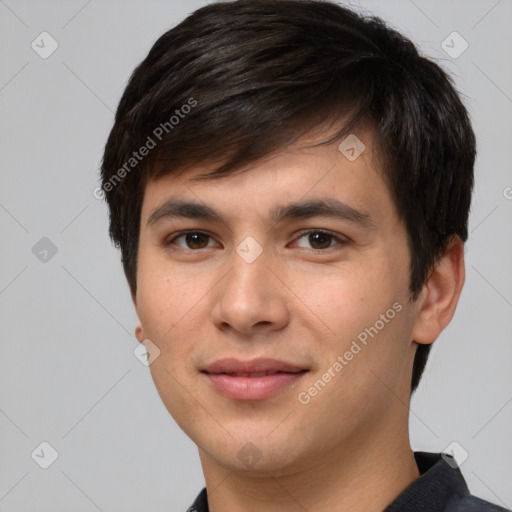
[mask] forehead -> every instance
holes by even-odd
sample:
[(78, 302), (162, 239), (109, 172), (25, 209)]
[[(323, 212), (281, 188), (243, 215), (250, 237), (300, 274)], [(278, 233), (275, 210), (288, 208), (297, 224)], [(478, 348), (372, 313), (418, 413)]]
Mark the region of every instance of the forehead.
[(322, 199), (337, 199), (355, 208), (382, 216), (383, 212), (394, 207), (385, 184), (371, 129), (365, 129), (349, 135), (340, 140), (327, 144), (318, 144), (326, 140), (325, 132), (309, 134), (287, 148), (266, 157), (222, 177), (208, 176), (219, 165), (198, 164), (176, 173), (170, 172), (148, 182), (145, 189), (142, 213), (142, 220), (146, 222), (158, 206), (172, 199), (185, 199), (200, 203), (215, 205), (220, 209), (233, 210), (238, 217), (251, 211), (275, 213), (277, 205), (299, 200)]

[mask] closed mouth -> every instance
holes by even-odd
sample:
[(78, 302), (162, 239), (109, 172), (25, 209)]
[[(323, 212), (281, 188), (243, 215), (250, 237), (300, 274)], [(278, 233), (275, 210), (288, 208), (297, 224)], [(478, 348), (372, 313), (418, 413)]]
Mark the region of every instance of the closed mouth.
[(213, 373), (205, 372), (212, 375), (215, 374), (220, 375), (220, 374), (237, 377), (264, 377), (269, 375), (282, 374), (295, 374), (304, 373), (310, 370), (305, 370), (289, 372), (285, 371), (274, 371), (268, 370), (270, 371), (254, 372), (229, 372)]

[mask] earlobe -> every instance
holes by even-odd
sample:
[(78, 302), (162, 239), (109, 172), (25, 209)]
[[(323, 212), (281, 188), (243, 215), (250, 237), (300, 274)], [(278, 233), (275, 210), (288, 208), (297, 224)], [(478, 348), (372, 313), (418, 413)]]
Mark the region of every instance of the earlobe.
[[(144, 341), (145, 337), (143, 328), (139, 318), (139, 322), (135, 329), (135, 336), (137, 340), (141, 343)], [(136, 293), (132, 292), (131, 294), (133, 305), (134, 303), (135, 310), (137, 310), (136, 295)]]
[(140, 324), (138, 324), (135, 330), (135, 335), (138, 341), (141, 343), (144, 341), (145, 337), (144, 333), (143, 328)]
[(458, 236), (454, 236), (449, 243), (445, 252), (432, 271), (418, 299), (418, 310), (412, 333), (412, 340), (420, 344), (429, 344), (435, 341), (444, 328), (448, 325), (453, 317), (465, 279), (464, 252), (464, 244)]

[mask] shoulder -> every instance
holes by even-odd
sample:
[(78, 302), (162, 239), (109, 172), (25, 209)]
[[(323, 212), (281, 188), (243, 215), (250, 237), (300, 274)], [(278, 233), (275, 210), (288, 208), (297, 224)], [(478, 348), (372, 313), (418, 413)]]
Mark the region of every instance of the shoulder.
[(201, 491), (196, 498), (194, 502), (187, 510), (187, 512), (209, 512), (207, 497), (207, 491), (205, 486)]
[(452, 507), (447, 508), (447, 512), (511, 512), (511, 511), (495, 504), (484, 500), (475, 496), (468, 494), (453, 502)]

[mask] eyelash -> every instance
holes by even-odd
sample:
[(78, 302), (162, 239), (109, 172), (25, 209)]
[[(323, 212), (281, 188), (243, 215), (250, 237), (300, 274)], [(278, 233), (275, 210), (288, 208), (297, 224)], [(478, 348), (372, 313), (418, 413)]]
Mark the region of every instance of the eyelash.
[[(332, 241), (336, 241), (339, 243), (323, 249), (309, 249), (302, 247), (301, 249), (311, 253), (315, 253), (326, 252), (330, 249), (334, 248), (338, 245), (345, 246), (348, 242), (346, 240), (335, 234), (329, 231), (321, 229), (310, 229), (300, 234), (294, 241), (297, 241), (304, 237), (313, 233), (320, 234), (332, 237)], [(176, 240), (189, 234), (199, 234), (207, 237), (213, 240), (213, 238), (210, 234), (200, 231), (188, 230), (190, 231), (184, 231), (177, 234), (164, 242), (165, 247), (172, 245)], [(178, 247), (179, 250), (197, 252), (209, 248), (195, 249), (185, 248)]]

